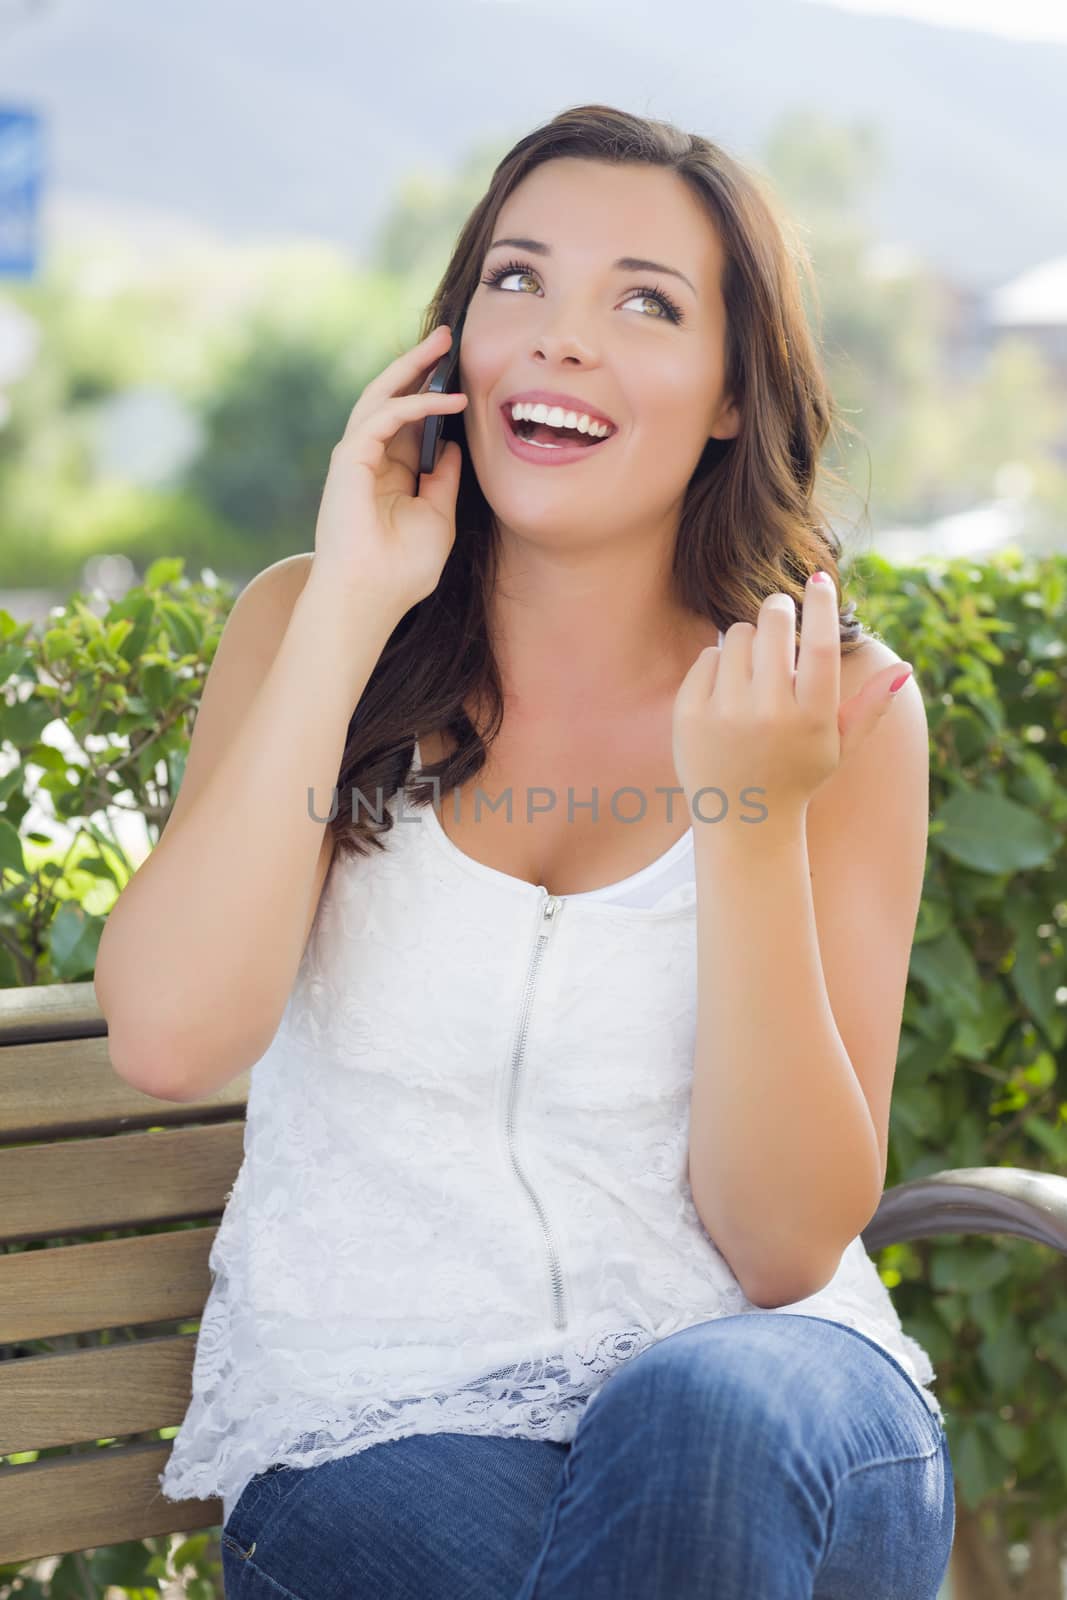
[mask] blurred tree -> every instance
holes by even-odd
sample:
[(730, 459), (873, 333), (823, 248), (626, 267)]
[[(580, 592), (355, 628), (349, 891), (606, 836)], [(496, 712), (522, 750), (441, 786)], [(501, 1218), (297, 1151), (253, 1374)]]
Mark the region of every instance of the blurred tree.
[(854, 447), (832, 465), (866, 498), (868, 461), (872, 464), (871, 513), (873, 523), (920, 522), (994, 496), (998, 470), (1008, 461), (1031, 466), (1035, 481), (1062, 500), (1067, 480), (1049, 456), (1060, 422), (1050, 368), (1037, 356), (994, 350), (975, 376), (953, 376), (947, 356), (949, 300), (937, 275), (918, 262), (886, 267), (884, 253), (864, 218), (864, 200), (889, 165), (880, 133), (865, 120), (847, 128), (827, 121), (817, 110), (799, 109), (783, 115), (765, 143), (763, 165), (796, 239), (811, 256), (816, 278), (815, 299), (804, 284), (805, 304), (822, 344), (828, 377), (839, 406), (862, 435), (865, 450)]
[(313, 548), (318, 507), (333, 445), (343, 432), (354, 401), (340, 361), (313, 344), (286, 336), (258, 317), (248, 324), (246, 349), (207, 402), (199, 418), (205, 430), (205, 444), (184, 475), (184, 488), (247, 538), (254, 571), (293, 551)]

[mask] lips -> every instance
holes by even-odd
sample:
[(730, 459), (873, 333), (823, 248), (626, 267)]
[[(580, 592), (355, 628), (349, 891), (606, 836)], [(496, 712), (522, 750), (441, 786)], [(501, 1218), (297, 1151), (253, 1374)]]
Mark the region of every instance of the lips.
[(542, 389), (533, 389), (525, 392), (509, 395), (501, 405), (509, 411), (516, 404), (544, 404), (550, 409), (558, 407), (564, 412), (573, 411), (579, 416), (586, 413), (598, 424), (607, 424), (610, 433), (618, 432), (618, 426), (606, 413), (602, 413), (591, 403), (578, 397), (559, 392)]
[(616, 434), (611, 434), (594, 443), (542, 445), (524, 440), (515, 433), (509, 408), (500, 407), (500, 414), (506, 442), (513, 455), (530, 464), (540, 466), (561, 466), (592, 458), (609, 446)]

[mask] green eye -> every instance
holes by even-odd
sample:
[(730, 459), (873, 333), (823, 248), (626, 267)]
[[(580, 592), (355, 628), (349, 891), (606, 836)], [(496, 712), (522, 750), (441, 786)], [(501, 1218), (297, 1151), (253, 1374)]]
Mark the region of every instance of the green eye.
[[(642, 296), (657, 301), (665, 312), (667, 320), (677, 323), (684, 321), (684, 314), (679, 306), (665, 291), (653, 286), (640, 286), (628, 292), (627, 299)], [(534, 270), (528, 263), (512, 261), (493, 270), (481, 281), (490, 287), (495, 288), (508, 276), (517, 275), (536, 277)]]

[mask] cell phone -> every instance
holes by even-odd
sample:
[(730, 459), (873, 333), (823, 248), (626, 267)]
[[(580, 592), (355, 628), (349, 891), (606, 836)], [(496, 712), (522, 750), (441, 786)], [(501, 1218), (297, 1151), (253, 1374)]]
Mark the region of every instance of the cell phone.
[[(436, 365), (429, 382), (428, 391), (436, 393), (459, 392), (456, 381), (462, 332), (465, 315), (465, 311), (459, 318), (454, 328), (449, 349)], [(431, 414), (424, 419), (418, 473), (432, 473), (436, 467), (445, 423), (449, 418), (445, 414)]]

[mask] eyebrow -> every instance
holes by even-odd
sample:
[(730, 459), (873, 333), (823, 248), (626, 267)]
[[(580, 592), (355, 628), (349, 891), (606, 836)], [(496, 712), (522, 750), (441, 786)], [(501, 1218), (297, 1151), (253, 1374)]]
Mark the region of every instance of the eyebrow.
[[(682, 280), (699, 299), (698, 292), (690, 279), (681, 272), (665, 264), (642, 258), (630, 256), (625, 256), (617, 259), (613, 264), (613, 269), (629, 271), (652, 271), (664, 273)], [(552, 255), (551, 247), (543, 242), (524, 237), (506, 237), (495, 240), (489, 247), (489, 251), (503, 245), (522, 249), (547, 257)]]

